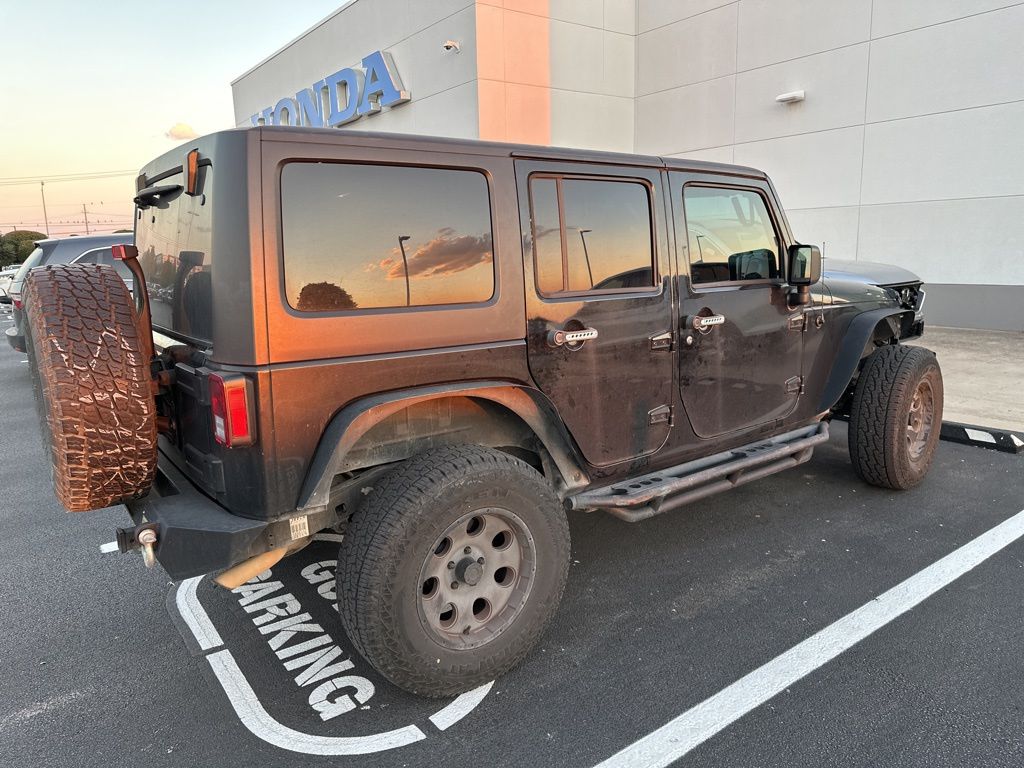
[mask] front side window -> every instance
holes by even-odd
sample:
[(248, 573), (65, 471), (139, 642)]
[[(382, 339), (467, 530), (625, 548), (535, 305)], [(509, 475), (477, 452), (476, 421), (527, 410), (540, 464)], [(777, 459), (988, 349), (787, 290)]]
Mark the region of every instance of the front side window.
[(486, 302), (493, 297), (495, 281), (488, 184), (485, 177), (477, 171), (381, 165), (293, 162), (283, 168), (281, 180), (284, 269), (288, 305), (302, 312), (322, 312)]
[(532, 237), (537, 288), (543, 296), (598, 291), (650, 290), (655, 286), (650, 197), (647, 186), (639, 182), (544, 176), (533, 176), (530, 182)]
[(691, 278), (693, 283), (702, 283), (772, 279), (779, 277), (778, 258), (778, 241), (765, 202), (761, 195), (753, 191), (693, 186), (684, 188), (684, 206), (687, 229)]

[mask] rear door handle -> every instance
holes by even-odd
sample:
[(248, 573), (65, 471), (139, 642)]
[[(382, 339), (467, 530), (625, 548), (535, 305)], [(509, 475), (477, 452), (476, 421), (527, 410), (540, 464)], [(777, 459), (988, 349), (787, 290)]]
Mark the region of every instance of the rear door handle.
[(587, 327), (582, 329), (570, 331), (560, 330), (554, 330), (549, 333), (548, 338), (549, 345), (556, 347), (565, 345), (567, 348), (574, 349), (579, 348), (586, 341), (598, 338), (599, 334), (596, 328)]
[(693, 317), (692, 322), (693, 329), (703, 334), (710, 332), (716, 326), (724, 324), (726, 318), (722, 315), (716, 314), (714, 315), (697, 315)]

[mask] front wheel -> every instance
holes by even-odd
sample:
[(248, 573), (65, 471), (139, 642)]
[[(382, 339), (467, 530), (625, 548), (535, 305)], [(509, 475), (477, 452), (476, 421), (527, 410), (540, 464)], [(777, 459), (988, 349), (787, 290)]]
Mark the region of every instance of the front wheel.
[(570, 544), (567, 522), (559, 500), (542, 476), (528, 464), (500, 451), (474, 446), (454, 446), (416, 456), (400, 465), (383, 479), (349, 525), (338, 557), (338, 609), (351, 643), (383, 676), (407, 691), (426, 696), (451, 696), (496, 678), (517, 664), (532, 649), (557, 608), (567, 578)]
[(850, 453), (855, 471), (866, 482), (881, 487), (899, 490), (908, 489), (920, 483), (930, 467), (939, 441), (943, 408), (943, 382), (940, 368), (933, 352), (923, 348), (894, 345), (882, 347), (872, 353), (864, 365), (853, 396), (848, 436)]

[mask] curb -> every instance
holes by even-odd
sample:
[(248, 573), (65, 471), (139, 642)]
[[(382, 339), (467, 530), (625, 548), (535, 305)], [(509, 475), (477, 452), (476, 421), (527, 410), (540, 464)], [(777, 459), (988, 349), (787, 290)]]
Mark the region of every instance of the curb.
[(961, 423), (943, 421), (939, 437), (943, 440), (1014, 454), (1024, 453), (1024, 434), (1018, 434), (1011, 431)]
[[(1013, 431), (949, 421), (942, 421), (940, 433), (940, 439), (950, 442), (984, 448), (1012, 454), (1024, 454), (1024, 433), (1017, 433)], [(845, 415), (835, 415), (832, 420), (849, 423), (849, 417)]]

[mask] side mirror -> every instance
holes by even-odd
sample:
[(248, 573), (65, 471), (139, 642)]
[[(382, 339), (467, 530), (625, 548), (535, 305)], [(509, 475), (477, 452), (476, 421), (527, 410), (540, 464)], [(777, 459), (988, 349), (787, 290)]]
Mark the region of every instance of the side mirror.
[(794, 244), (789, 247), (789, 261), (787, 273), (789, 285), (800, 287), (804, 286), (808, 287), (819, 282), (821, 275), (821, 254), (818, 246)]
[(792, 307), (811, 304), (810, 286), (816, 284), (821, 279), (821, 256), (819, 248), (813, 245), (794, 244), (789, 247), (787, 276), (789, 284), (796, 289), (794, 293), (790, 294), (789, 302)]

